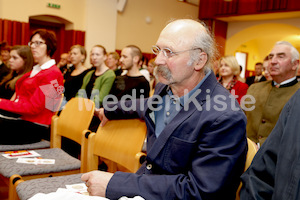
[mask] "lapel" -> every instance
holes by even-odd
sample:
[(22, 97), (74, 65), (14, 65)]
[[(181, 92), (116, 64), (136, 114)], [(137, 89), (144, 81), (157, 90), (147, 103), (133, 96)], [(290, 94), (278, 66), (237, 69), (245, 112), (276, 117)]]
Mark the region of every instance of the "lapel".
[[(187, 110), (182, 109), (174, 118), (165, 128), (160, 135), (154, 142), (151, 148), (147, 154), (148, 160), (153, 161), (157, 156), (167, 142), (169, 138), (178, 126), (188, 119), (197, 109), (198, 106), (194, 103), (190, 102)], [(206, 100), (206, 94), (207, 96), (206, 90), (208, 89), (210, 90), (210, 94), (212, 94), (214, 89), (218, 83), (214, 74), (212, 72), (203, 83), (200, 87), (201, 91), (195, 98), (197, 102), (201, 105), (202, 109), (206, 109), (203, 106)], [(157, 95), (158, 93), (160, 97), (166, 94), (167, 85), (160, 90), (158, 90)], [(147, 111), (150, 113), (153, 111)]]

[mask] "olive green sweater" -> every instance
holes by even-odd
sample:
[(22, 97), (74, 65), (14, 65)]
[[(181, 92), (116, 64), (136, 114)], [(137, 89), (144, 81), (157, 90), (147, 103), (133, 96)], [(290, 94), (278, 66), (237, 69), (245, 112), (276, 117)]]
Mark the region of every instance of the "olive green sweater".
[[(256, 101), (254, 105), (255, 106), (255, 109), (251, 111), (246, 111), (247, 121), (247, 126), (246, 128), (247, 132), (247, 136), (256, 143), (259, 142), (261, 146), (271, 132), (275, 125), (284, 106), (291, 97), (300, 87), (300, 82), (288, 87), (283, 87), (277, 88), (274, 86), (272, 86), (272, 81), (265, 81), (258, 83), (252, 84), (247, 91), (247, 95), (252, 95)], [(249, 105), (245, 107), (251, 107), (253, 105)]]
[(109, 94), (110, 91), (116, 77), (114, 71), (109, 69), (104, 73), (98, 77), (95, 80), (93, 89), (91, 93), (91, 97), (87, 97), (85, 89), (89, 82), (95, 70), (92, 70), (86, 74), (83, 80), (83, 83), (80, 90), (78, 92), (78, 96), (88, 98), (93, 100), (97, 108), (101, 107), (103, 102), (104, 97)]

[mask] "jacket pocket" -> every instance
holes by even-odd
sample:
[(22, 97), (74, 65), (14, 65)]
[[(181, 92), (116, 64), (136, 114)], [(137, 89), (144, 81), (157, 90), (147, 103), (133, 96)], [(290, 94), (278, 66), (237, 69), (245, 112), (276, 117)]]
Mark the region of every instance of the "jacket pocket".
[(167, 144), (165, 153), (164, 158), (164, 166), (171, 174), (174, 173), (183, 173), (187, 172), (191, 165), (191, 159), (193, 155), (193, 151), (195, 150), (196, 146), (196, 140), (194, 141), (187, 141), (179, 138), (173, 137), (171, 137), (169, 142)]

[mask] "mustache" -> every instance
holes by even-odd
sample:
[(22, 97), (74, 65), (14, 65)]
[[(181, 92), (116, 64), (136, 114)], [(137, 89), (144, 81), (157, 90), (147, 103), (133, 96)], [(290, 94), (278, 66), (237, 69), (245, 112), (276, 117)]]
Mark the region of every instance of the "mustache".
[(157, 67), (157, 74), (159, 74), (166, 79), (169, 80), (173, 77), (172, 76), (171, 72), (167, 67), (163, 66), (162, 67), (161, 65)]

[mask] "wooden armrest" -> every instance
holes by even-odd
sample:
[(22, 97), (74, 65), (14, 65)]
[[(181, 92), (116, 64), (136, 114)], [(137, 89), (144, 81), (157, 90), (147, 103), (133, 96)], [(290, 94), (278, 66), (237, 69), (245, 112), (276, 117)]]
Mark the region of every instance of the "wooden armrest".
[(145, 161), (146, 157), (146, 154), (142, 152), (138, 152), (135, 157), (138, 161), (139, 159), (140, 164), (141, 164)]

